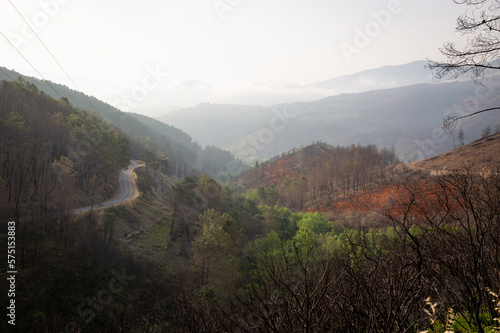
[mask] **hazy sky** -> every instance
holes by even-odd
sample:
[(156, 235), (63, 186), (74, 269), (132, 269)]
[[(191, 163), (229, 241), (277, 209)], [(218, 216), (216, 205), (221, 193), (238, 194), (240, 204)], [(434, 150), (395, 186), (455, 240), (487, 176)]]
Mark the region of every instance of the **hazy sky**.
[[(138, 103), (147, 98), (145, 91), (157, 89), (172, 91), (187, 86), (193, 91), (216, 87), (221, 91), (229, 91), (235, 87), (264, 82), (291, 82), (302, 85), (385, 65), (395, 65), (428, 58), (441, 59), (438, 49), (446, 41), (460, 38), (454, 31), (456, 18), (467, 9), (463, 6), (454, 4), (452, 0), (368, 0), (348, 1), (326, 0), (126, 0), (11, 0), (64, 68), (83, 91), (105, 99), (119, 91), (136, 93)], [(0, 30), (45, 77), (75, 88), (16, 11), (8, 0), (2, 0), (0, 4)], [(0, 36), (1, 66), (37, 76), (23, 58)]]

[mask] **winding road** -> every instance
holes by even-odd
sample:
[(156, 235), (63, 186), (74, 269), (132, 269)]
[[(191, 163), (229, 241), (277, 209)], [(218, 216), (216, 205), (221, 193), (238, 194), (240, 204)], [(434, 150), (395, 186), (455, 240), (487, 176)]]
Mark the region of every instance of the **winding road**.
[[(138, 196), (138, 191), (135, 186), (132, 171), (136, 168), (144, 165), (143, 162), (132, 160), (127, 169), (123, 169), (120, 173), (119, 178), (120, 192), (113, 198), (103, 202), (89, 206), (74, 209), (66, 211), (67, 214), (74, 214), (93, 211), (121, 204), (130, 200)], [(0, 222), (9, 221), (16, 221), (15, 217), (5, 218), (0, 217)], [(26, 221), (34, 216), (24, 216), (18, 219), (20, 221)], [(50, 217), (60, 215), (56, 212), (45, 215)], [(5, 238), (6, 234), (0, 233), (0, 238)]]
[(133, 180), (132, 172), (135, 168), (145, 165), (141, 162), (132, 160), (128, 168), (121, 171), (119, 176), (119, 180), (120, 190), (117, 196), (113, 198), (98, 204), (94, 204), (93, 206), (88, 206), (71, 210), (66, 213), (73, 214), (78, 213), (87, 212), (91, 210), (95, 210), (109, 207), (121, 204), (132, 199), (137, 196), (138, 193)]

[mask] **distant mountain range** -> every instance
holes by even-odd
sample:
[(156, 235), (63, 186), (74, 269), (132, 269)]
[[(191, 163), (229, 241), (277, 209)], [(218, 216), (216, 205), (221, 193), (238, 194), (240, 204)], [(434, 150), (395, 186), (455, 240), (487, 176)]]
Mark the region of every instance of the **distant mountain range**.
[[(458, 144), (452, 135), (444, 133), (442, 129), (443, 117), (466, 115), (478, 110), (500, 105), (500, 76), (492, 76), (483, 82), (487, 87), (478, 86), (471, 81), (463, 81), (438, 84), (432, 81), (429, 71), (424, 68), (426, 61), (419, 61), (399, 66), (387, 66), (304, 86), (272, 82), (256, 84), (261, 92), (273, 100), (279, 100), (283, 103), (270, 106), (253, 106), (238, 104), (223, 104), (203, 103), (193, 107), (177, 109), (155, 119), (134, 113), (125, 113), (104, 102), (63, 86), (52, 83), (58, 94), (52, 88), (49, 82), (24, 76), (25, 80), (33, 83), (41, 90), (57, 99), (64, 95), (73, 106), (96, 112), (127, 134), (132, 141), (132, 154), (137, 155), (145, 148), (160, 156), (171, 158), (177, 175), (184, 175), (191, 167), (214, 175), (224, 171), (232, 161), (232, 157), (221, 150), (216, 158), (211, 147), (211, 154), (204, 153), (202, 146), (214, 146), (229, 150), (237, 157), (248, 160), (264, 160), (319, 141), (332, 145), (375, 144), (381, 148), (391, 149), (394, 145), (397, 155), (403, 160), (421, 160), (453, 149)], [(489, 125), (493, 128), (500, 123), (500, 112), (489, 112), (464, 119), (457, 124), (457, 130), (463, 127), (466, 143), (479, 138), (482, 129)], [(316, 96), (329, 95), (306, 102), (286, 103), (288, 96), (293, 96), (295, 102), (300, 99), (304, 91), (315, 91)], [(183, 90), (193, 86), (198, 90), (215, 88), (193, 81), (183, 83)], [(21, 74), (4, 69), (0, 74), (0, 79), (15, 79)], [(341, 91), (356, 91), (341, 95)], [(165, 101), (165, 107), (174, 103)], [(238, 171), (243, 167), (238, 161)], [(253, 95), (251, 90), (246, 95)]]
[[(380, 147), (389, 148), (394, 145), (398, 156), (404, 160), (419, 160), (453, 149), (456, 144), (453, 137), (442, 130), (443, 117), (450, 115), (460, 116), (482, 109), (500, 105), (499, 83), (500, 77), (491, 77), (483, 83), (491, 82), (490, 89), (479, 86), (471, 81), (434, 84), (418, 84), (395, 88), (332, 96), (314, 101), (280, 104), (270, 107), (264, 107), (236, 105), (201, 104), (194, 107), (177, 110), (158, 118), (191, 134), (194, 140), (203, 145), (216, 145), (228, 149), (238, 157), (252, 159), (266, 159), (290, 150), (318, 141), (323, 141), (331, 145), (376, 144)], [(479, 138), (482, 129), (489, 125), (493, 127), (500, 123), (500, 112), (489, 112), (464, 119), (457, 124), (457, 130), (462, 127), (465, 135), (465, 140), (469, 142)], [(414, 64), (407, 67), (407, 74), (399, 74), (399, 82), (410, 82), (411, 73), (418, 72)], [(396, 68), (382, 68), (377, 72), (386, 74), (386, 78), (398, 76), (390, 73)], [(333, 86), (341, 83), (339, 79), (320, 84)], [(369, 76), (358, 74), (358, 79)]]
[(428, 61), (416, 61), (408, 64), (393, 66), (385, 66), (378, 68), (363, 71), (350, 75), (343, 76), (324, 81), (314, 83), (306, 87), (313, 88), (323, 89), (331, 93), (328, 95), (347, 93), (365, 92), (366, 91), (393, 88), (423, 83), (433, 83), (432, 73), (425, 67)]
[(416, 61), (408, 64), (389, 66), (367, 70), (356, 73), (309, 84), (301, 85), (291, 82), (284, 82), (273, 80), (262, 82), (256, 82), (226, 86), (194, 80), (187, 80), (169, 88), (149, 92), (147, 103), (140, 108), (130, 111), (157, 116), (159, 110), (171, 110), (170, 105), (193, 105), (206, 102), (214, 103), (269, 106), (282, 103), (304, 102), (316, 100), (326, 97), (346, 93), (353, 93), (381, 89), (393, 88), (422, 83), (433, 83), (431, 72), (425, 68), (427, 61)]

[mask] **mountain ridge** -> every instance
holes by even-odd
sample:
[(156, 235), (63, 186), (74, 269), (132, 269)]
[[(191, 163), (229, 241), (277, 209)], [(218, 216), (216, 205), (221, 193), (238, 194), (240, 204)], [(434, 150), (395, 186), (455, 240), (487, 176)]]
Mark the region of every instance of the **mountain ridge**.
[(361, 146), (357, 145), (334, 147), (323, 142), (317, 142), (262, 163), (255, 163), (254, 167), (236, 177), (235, 183), (247, 190), (248, 197), (261, 204), (270, 205), (281, 204), (294, 211), (314, 211), (342, 213), (355, 211), (359, 213), (375, 211), (382, 212), (405, 190), (404, 186), (410, 179), (417, 180), (422, 190), (438, 176), (445, 176), (456, 172), (466, 174), (470, 172), (484, 176), (500, 174), (500, 132), (470, 143), (454, 150), (421, 161), (404, 164), (399, 160), (393, 150), (379, 149), (374, 145)]
[[(302, 102), (279, 104), (272, 107), (247, 106), (226, 104), (222, 105), (206, 103), (172, 112), (158, 119), (180, 128), (193, 135), (193, 139), (203, 144), (215, 144), (229, 150), (238, 157), (253, 160), (257, 159), (261, 161), (316, 141), (324, 141), (330, 145), (369, 144), (376, 144), (380, 147), (390, 148), (395, 144), (397, 153), (403, 160), (413, 160), (426, 158), (453, 149), (455, 144), (453, 138), (441, 129), (444, 115), (465, 115), (470, 102), (476, 103), (475, 108), (485, 108), (500, 105), (500, 97), (495, 93), (496, 87), (492, 88), (491, 93), (481, 95), (482, 99), (476, 98), (478, 86), (471, 81), (436, 84), (419, 84), (396, 88), (331, 96), (310, 102)], [(488, 124), (500, 123), (500, 116), (498, 111), (471, 117), (461, 121), (458, 127), (463, 127), (468, 142), (478, 138), (481, 130)], [(276, 116), (290, 115), (283, 123), (276, 122)], [(499, 76), (491, 77), (492, 85), (498, 86)]]
[(132, 156), (137, 159), (146, 159), (155, 156), (162, 159), (169, 158), (167, 174), (183, 178), (192, 168), (201, 173), (205, 172), (213, 176), (241, 169), (248, 168), (241, 161), (237, 160), (229, 153), (217, 148), (217, 153), (215, 147), (210, 147), (211, 154), (206, 154), (201, 146), (194, 142), (189, 134), (175, 127), (150, 117), (132, 113), (124, 112), (96, 98), (74, 90), (64, 85), (26, 76), (0, 66), (0, 80), (14, 81), (19, 78), (34, 85), (38, 89), (56, 100), (64, 98), (73, 106), (98, 115), (118, 128), (127, 136), (130, 142)]
[(170, 105), (174, 104), (191, 105), (207, 102), (218, 104), (258, 105), (269, 107), (278, 104), (299, 102), (304, 101), (308, 102), (335, 95), (346, 93), (356, 93), (380, 89), (393, 88), (422, 83), (435, 83), (429, 70), (425, 69), (426, 61), (419, 60), (404, 64), (391, 65), (374, 68), (310, 83), (300, 84), (288, 81), (271, 80), (256, 82), (225, 84), (208, 83), (193, 79), (184, 81), (168, 89), (161, 92), (152, 93), (150, 97), (152, 105)]
[[(336, 77), (326, 80), (315, 82), (305, 87), (315, 87), (340, 92), (337, 94), (363, 92), (373, 90), (378, 90), (422, 83), (430, 83), (434, 82), (431, 73), (425, 67), (428, 61), (418, 60), (407, 64), (397, 65), (388, 65), (376, 68), (365, 70), (351, 74)], [(372, 85), (376, 82), (376, 86)]]

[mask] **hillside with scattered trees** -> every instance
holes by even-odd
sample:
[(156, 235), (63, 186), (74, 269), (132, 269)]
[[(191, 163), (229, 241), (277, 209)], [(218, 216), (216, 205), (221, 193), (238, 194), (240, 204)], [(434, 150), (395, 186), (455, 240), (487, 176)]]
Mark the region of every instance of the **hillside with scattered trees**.
[(40, 91), (32, 84), (21, 79), (16, 82), (1, 82), (0, 90), (0, 194), (3, 204), (0, 210), (0, 214), (3, 218), (30, 215), (42, 216), (52, 211), (61, 211), (98, 202), (113, 196), (117, 188), (118, 173), (121, 168), (128, 166), (131, 156), (128, 141), (120, 131), (97, 116), (71, 106), (66, 99), (55, 100)]
[[(486, 332), (494, 327), (500, 300), (493, 291), (500, 290), (500, 228), (500, 176), (489, 167), (500, 163), (496, 151), (499, 135), (491, 135), (446, 154), (415, 164), (402, 165), (393, 150), (381, 149), (374, 145), (331, 146), (321, 142), (274, 157), (235, 177), (225, 171), (216, 175), (224, 184), (208, 174), (183, 166), (176, 150), (157, 152), (155, 144), (172, 145), (167, 137), (155, 142), (132, 140), (95, 113), (73, 107), (67, 98), (53, 99), (23, 79), (0, 84), (0, 197), (7, 203), (0, 216), (16, 220), (18, 264), (17, 305), (20, 330), (33, 332), (64, 331), (255, 332), (333, 331), (338, 332), (382, 332), (454, 330)], [(101, 201), (116, 192), (118, 171), (128, 164), (135, 143), (145, 164), (136, 169), (134, 179), (140, 195), (134, 200), (90, 214), (69, 214), (68, 209)], [(189, 158), (215, 173), (224, 162), (236, 171), (241, 170), (230, 154), (215, 147), (207, 147)], [(6, 288), (7, 279), (2, 278), (0, 288)], [(450, 167), (450, 160), (463, 167)], [(467, 165), (473, 159), (477, 168)]]
[(331, 201), (360, 193), (367, 193), (374, 187), (386, 182), (386, 167), (400, 163), (393, 149), (389, 151), (385, 149), (380, 150), (374, 145), (362, 146), (358, 144), (347, 147), (334, 147), (320, 142), (299, 150), (295, 149), (287, 154), (272, 159), (268, 162), (262, 163), (256, 162), (252, 169), (239, 175), (237, 179), (238, 183), (250, 191), (256, 201), (273, 205), (278, 202), (293, 210), (306, 210), (316, 205), (326, 204)]

